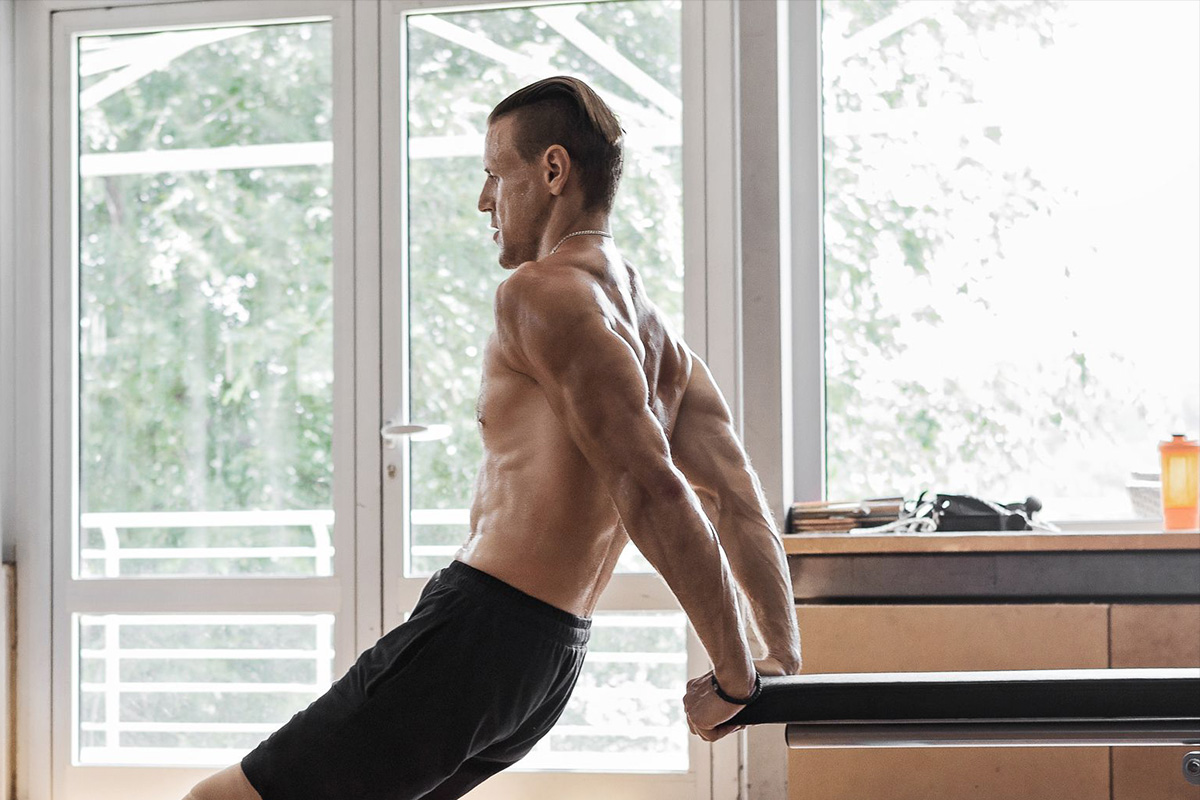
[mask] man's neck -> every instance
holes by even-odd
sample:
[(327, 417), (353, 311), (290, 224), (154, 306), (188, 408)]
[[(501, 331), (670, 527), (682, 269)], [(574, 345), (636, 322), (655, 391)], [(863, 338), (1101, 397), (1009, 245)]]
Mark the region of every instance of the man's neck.
[[(575, 214), (563, 221), (551, 221), (541, 239), (539, 243), (539, 260), (548, 256), (555, 247), (560, 245), (564, 248), (572, 246), (572, 242), (579, 240), (589, 240), (593, 238), (585, 236), (568, 238), (571, 234), (583, 231), (602, 231), (611, 233), (609, 214), (596, 212)], [(589, 246), (594, 244), (589, 241)]]

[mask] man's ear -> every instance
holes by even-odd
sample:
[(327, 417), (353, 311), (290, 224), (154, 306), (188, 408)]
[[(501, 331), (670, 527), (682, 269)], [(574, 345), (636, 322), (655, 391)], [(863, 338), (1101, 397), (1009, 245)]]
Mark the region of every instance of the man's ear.
[(547, 187), (552, 195), (558, 196), (563, 193), (571, 170), (571, 163), (569, 153), (560, 145), (555, 144), (550, 146), (543, 155), (543, 161), (544, 175), (547, 182)]

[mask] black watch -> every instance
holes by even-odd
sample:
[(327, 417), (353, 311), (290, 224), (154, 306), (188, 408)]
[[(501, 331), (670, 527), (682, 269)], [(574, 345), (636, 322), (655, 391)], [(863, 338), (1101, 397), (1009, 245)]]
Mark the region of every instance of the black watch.
[(736, 698), (729, 695), (720, 688), (714, 671), (711, 677), (711, 681), (714, 692), (724, 701), (732, 704), (743, 705), (748, 705), (754, 702), (762, 692), (761, 678), (756, 670), (754, 687), (750, 695), (746, 698)]

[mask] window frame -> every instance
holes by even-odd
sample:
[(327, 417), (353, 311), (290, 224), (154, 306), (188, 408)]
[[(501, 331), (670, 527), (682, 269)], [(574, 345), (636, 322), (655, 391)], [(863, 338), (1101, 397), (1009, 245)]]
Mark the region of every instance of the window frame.
[[(31, 213), (36, 229), (17, 246), (45, 252), (38, 303), (30, 304), (47, 352), (45, 361), (29, 361), (25, 377), (43, 382), (44, 403), (29, 411), (40, 426), (49, 475), (34, 478), (44, 491), (50, 536), (27, 530), (32, 558), (24, 559), (21, 571), (36, 583), (24, 592), (40, 613), (22, 613), (22, 628), (50, 631), (50, 638), (26, 640), (17, 675), (50, 676), (51, 681), (21, 680), (22, 696), (31, 697), (18, 718), (18, 744), (40, 740), (46, 747), (26, 746), (18, 751), (17, 779), (34, 796), (51, 796), (51, 786), (64, 793), (81, 784), (102, 795), (122, 797), (130, 784), (159, 787), (169, 794), (181, 779), (194, 783), (213, 771), (209, 768), (79, 765), (73, 764), (77, 677), (75, 613), (138, 611), (149, 605), (154, 612), (335, 613), (335, 672), (348, 670), (364, 634), (357, 626), (355, 583), (355, 446), (350, 410), (354, 405), (355, 317), (353, 270), (356, 197), (351, 163), (336, 163), (333, 171), (335, 214), (333, 251), (335, 304), (334, 337), (334, 508), (338, 515), (334, 576), (305, 578), (250, 578), (74, 579), (78, 416), (77, 327), (60, 321), (76, 319), (78, 202), (77, 165), (77, 120), (74, 115), (75, 35), (82, 33), (327, 18), (333, 24), (334, 52), (350, 52), (354, 6), (350, 0), (299, 0), (283, 8), (262, 0), (234, 4), (216, 0), (183, 3), (170, 0), (165, 4), (46, 2), (20, 12), (24, 24), (43, 26), (48, 82), (30, 89), (31, 108), (49, 108), (46, 118), (28, 123), (47, 125), (45, 140), (37, 139), (43, 177), (29, 180), (47, 188), (47, 204), (40, 217)], [(354, 132), (351, 64), (333, 60), (335, 151), (352, 153)], [(21, 668), (31, 661), (45, 665), (39, 670)], [(31, 560), (45, 565), (45, 572), (34, 572)]]
[(823, 153), (820, 0), (803, 0), (795, 5), (780, 0), (781, 73), (786, 76), (780, 91), (785, 105), (779, 151), (784, 187), (781, 193), (781, 217), (788, 221), (781, 234), (784, 241), (784, 255), (780, 263), (790, 266), (790, 335), (792, 350), (790, 396), (794, 425), (792, 461), (793, 474), (792, 497), (797, 501), (826, 499), (824, 328)]

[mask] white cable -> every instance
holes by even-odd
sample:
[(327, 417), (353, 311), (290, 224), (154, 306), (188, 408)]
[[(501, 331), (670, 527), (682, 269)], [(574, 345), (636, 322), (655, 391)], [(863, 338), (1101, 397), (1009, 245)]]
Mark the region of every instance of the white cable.
[(896, 531), (909, 533), (926, 532), (936, 531), (936, 523), (933, 519), (926, 517), (910, 518), (900, 519), (883, 525), (866, 528), (855, 528), (855, 532), (870, 533)]

